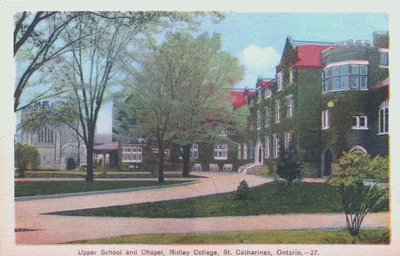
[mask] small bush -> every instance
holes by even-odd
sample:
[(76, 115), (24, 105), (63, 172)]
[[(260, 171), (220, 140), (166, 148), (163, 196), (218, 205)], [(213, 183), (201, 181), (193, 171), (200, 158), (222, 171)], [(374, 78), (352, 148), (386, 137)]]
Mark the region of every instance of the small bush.
[(236, 191), (236, 199), (239, 200), (245, 200), (249, 199), (249, 196), (250, 188), (245, 180), (242, 180), (239, 185)]
[(25, 177), (25, 171), (29, 169), (32, 170), (32, 169), (36, 169), (39, 167), (40, 163), (40, 155), (39, 151), (35, 148), (29, 145), (25, 144), (20, 144), (18, 143), (15, 147), (15, 165), (18, 169), (19, 175), (19, 177)]

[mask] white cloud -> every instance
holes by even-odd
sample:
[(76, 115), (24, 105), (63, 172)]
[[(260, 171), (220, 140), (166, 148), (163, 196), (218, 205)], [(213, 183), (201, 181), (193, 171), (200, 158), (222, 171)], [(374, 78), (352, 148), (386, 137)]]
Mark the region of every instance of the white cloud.
[[(246, 72), (244, 80), (246, 86), (251, 87), (255, 86), (257, 76), (266, 77), (275, 77), (275, 68), (279, 63), (280, 59), (280, 55), (274, 48), (270, 47), (261, 48), (256, 45), (252, 44), (243, 50), (240, 56), (241, 63), (245, 66)], [(247, 83), (252, 83), (248, 85)]]

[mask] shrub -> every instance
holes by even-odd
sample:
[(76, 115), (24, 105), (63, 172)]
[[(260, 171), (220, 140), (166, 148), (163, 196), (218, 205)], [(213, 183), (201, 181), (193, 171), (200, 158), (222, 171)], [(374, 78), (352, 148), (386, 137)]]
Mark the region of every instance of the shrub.
[(388, 191), (377, 186), (378, 183), (388, 181), (388, 158), (377, 156), (373, 158), (368, 155), (357, 153), (344, 153), (338, 162), (338, 168), (329, 180), (330, 184), (339, 188), (339, 190), (342, 200), (342, 205), (345, 212), (348, 232), (353, 236), (357, 236), (359, 234), (361, 225), (366, 215), (372, 211), (380, 210), (387, 201), (388, 195)]
[(40, 155), (39, 151), (35, 148), (29, 145), (25, 144), (20, 144), (18, 143), (15, 147), (15, 165), (19, 172), (19, 177), (25, 177), (25, 171), (29, 169), (37, 169), (40, 164)]
[(242, 180), (239, 185), (236, 191), (236, 199), (241, 200), (247, 200), (249, 197), (250, 188), (245, 180)]
[(291, 144), (287, 150), (285, 150), (283, 145), (281, 142), (280, 149), (280, 153), (278, 159), (277, 169), (277, 173), (279, 177), (285, 179), (288, 185), (291, 185), (294, 181), (299, 180), (300, 180), (301, 176), (301, 164), (297, 163), (294, 158), (294, 149), (293, 151)]

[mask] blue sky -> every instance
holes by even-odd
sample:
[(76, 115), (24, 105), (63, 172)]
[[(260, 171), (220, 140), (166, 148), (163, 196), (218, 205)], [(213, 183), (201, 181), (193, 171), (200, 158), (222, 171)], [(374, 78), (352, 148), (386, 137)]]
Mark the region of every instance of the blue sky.
[[(203, 22), (200, 32), (218, 33), (222, 34), (224, 50), (239, 58), (246, 71), (244, 80), (235, 86), (237, 88), (254, 87), (258, 76), (265, 77), (275, 77), (275, 67), (279, 62), (287, 35), (297, 40), (318, 41), (328, 41), (332, 42), (345, 41), (349, 39), (358, 40), (372, 40), (372, 33), (375, 31), (388, 31), (389, 24), (388, 15), (384, 13), (265, 13), (232, 13), (225, 13), (225, 19), (216, 25), (211, 22)], [(104, 108), (98, 124), (98, 131), (104, 133), (111, 132), (111, 109), (109, 105)]]
[(226, 18), (218, 24), (207, 23), (203, 24), (202, 29), (211, 33), (216, 32), (221, 33), (223, 38), (223, 49), (229, 52), (239, 58), (246, 69), (246, 78), (236, 87), (254, 87), (258, 76), (267, 77), (274, 77), (275, 67), (279, 62), (287, 35), (297, 40), (338, 42), (350, 39), (357, 40), (372, 40), (372, 33), (375, 31), (388, 31), (388, 15), (384, 13), (226, 13)]

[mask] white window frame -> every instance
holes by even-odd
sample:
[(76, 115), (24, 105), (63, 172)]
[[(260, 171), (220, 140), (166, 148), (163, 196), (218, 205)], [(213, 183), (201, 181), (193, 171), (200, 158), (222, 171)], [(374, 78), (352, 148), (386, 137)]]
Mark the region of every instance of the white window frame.
[(270, 136), (265, 136), (264, 154), (264, 158), (265, 158), (269, 159), (271, 156), (271, 149), (270, 140)]
[(245, 142), (245, 144), (243, 144), (243, 160), (247, 160), (248, 158), (248, 146)]
[(121, 148), (121, 162), (126, 163), (141, 163), (143, 159), (143, 151), (142, 147), (138, 146), (128, 145), (122, 145)]
[(271, 97), (272, 95), (272, 91), (270, 87), (266, 87), (268, 88), (265, 88), (264, 93), (264, 98), (267, 99)]
[(330, 121), (329, 119), (330, 115), (329, 110), (324, 110), (323, 112), (322, 110), (321, 119), (321, 129), (324, 130), (329, 129), (330, 127)]
[[(356, 121), (356, 125), (352, 125), (352, 129), (355, 130), (368, 130), (368, 117), (366, 116), (352, 116), (352, 123), (354, 118)], [(364, 124), (362, 127), (360, 124), (361, 122), (359, 121), (363, 118), (364, 120)]]
[(278, 158), (279, 156), (280, 144), (279, 146), (280, 141), (279, 137), (275, 134), (272, 135), (273, 143), (273, 158)]
[[(381, 48), (377, 51), (379, 51), (379, 67), (382, 68), (389, 68), (389, 49), (385, 48)], [(384, 56), (384, 59), (386, 63), (383, 63), (382, 65), (382, 56)]]
[(292, 133), (285, 133), (285, 137), (284, 144), (285, 150), (288, 150), (291, 142), (292, 141), (292, 137), (293, 137)]
[(42, 127), (38, 132), (38, 142), (41, 143), (54, 143), (55, 132), (54, 132), (53, 128), (51, 128), (46, 125), (47, 126)]
[(277, 91), (281, 91), (283, 88), (284, 78), (282, 70), (281, 72), (278, 72), (276, 76), (277, 76), (276, 81), (277, 79)]
[(242, 145), (240, 144), (238, 144), (238, 152), (237, 159), (240, 160), (242, 159)]
[(292, 118), (294, 114), (294, 97), (293, 95), (289, 95), (288, 97), (287, 95), (287, 106), (288, 104), (287, 111), (287, 118)]
[(192, 144), (191, 145), (191, 150), (190, 148), (191, 152), (191, 158), (194, 159), (198, 159), (198, 144), (194, 144), (196, 143)]
[[(327, 65), (324, 69), (322, 74), (323, 76), (323, 88), (322, 92), (323, 94), (331, 92), (343, 91), (352, 90), (358, 90), (363, 91), (368, 90), (369, 74), (369, 61), (361, 60), (353, 60), (351, 61), (345, 61), (332, 63)], [(360, 71), (357, 73), (353, 73), (351, 66), (366, 66), (367, 70), (367, 74), (361, 74)], [(346, 88), (341, 88), (340, 78), (345, 78), (345, 76), (348, 80)], [(339, 88), (334, 89), (332, 84), (334, 83), (331, 80), (336, 78), (339, 79)], [(340, 74), (340, 68), (344, 66), (348, 66), (347, 74)], [(358, 79), (358, 87), (353, 87), (352, 82), (354, 78)], [(333, 76), (331, 68), (338, 68), (338, 74), (334, 75)], [(366, 79), (366, 87), (362, 87), (361, 82), (362, 78)], [(326, 84), (328, 88), (326, 91)]]
[(220, 131), (219, 135), (225, 137), (228, 135), (227, 129), (220, 127)]
[(289, 84), (294, 84), (294, 70), (295, 72), (294, 68), (291, 68), (289, 74)]
[(378, 135), (382, 135), (390, 133), (389, 132), (389, 103), (387, 99), (381, 103), (379, 108), (378, 115)]
[(215, 144), (214, 147), (214, 159), (217, 160), (227, 160), (228, 158), (228, 144)]
[(271, 119), (271, 114), (270, 107), (266, 106), (268, 107), (265, 107), (264, 123), (264, 126), (267, 127), (270, 125)]
[(275, 103), (275, 123), (277, 123), (275, 124), (280, 123), (280, 102), (278, 99)]

